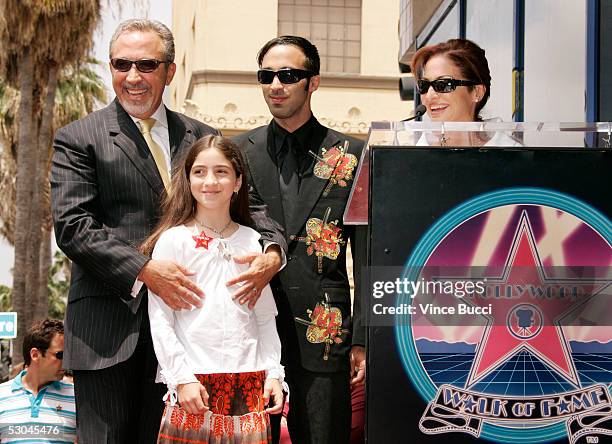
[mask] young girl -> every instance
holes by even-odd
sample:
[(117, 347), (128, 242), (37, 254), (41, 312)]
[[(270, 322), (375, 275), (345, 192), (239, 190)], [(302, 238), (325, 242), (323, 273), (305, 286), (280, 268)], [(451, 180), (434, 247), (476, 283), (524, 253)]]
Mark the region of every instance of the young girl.
[[(265, 443), (270, 440), (269, 413), (279, 413), (282, 407), (281, 383), (285, 373), (280, 363), (280, 343), (275, 324), (276, 308), (270, 287), (266, 287), (252, 310), (232, 299), (231, 295), (236, 288), (226, 287), (227, 280), (249, 268), (235, 263), (232, 257), (261, 250), (258, 233), (247, 226), (251, 224), (248, 208), (248, 196), (243, 162), (238, 149), (229, 139), (217, 136), (206, 136), (195, 143), (185, 157), (181, 168), (173, 173), (171, 191), (163, 206), (162, 220), (141, 248), (154, 259), (171, 260), (197, 273), (191, 278), (205, 293), (201, 308), (176, 311), (167, 306), (157, 295), (149, 291), (149, 313), (153, 342), (159, 364), (158, 381), (167, 384), (166, 406), (158, 437), (158, 443)], [(271, 393), (275, 406), (264, 410)]]

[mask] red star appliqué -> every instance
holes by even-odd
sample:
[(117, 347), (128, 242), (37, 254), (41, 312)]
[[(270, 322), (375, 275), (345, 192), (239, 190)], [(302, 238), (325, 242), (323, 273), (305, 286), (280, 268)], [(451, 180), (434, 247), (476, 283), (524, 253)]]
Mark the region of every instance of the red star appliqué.
[(208, 246), (210, 242), (213, 238), (206, 235), (204, 231), (201, 231), (200, 234), (192, 236), (193, 239), (196, 243), (195, 247), (198, 248), (203, 248), (208, 249)]

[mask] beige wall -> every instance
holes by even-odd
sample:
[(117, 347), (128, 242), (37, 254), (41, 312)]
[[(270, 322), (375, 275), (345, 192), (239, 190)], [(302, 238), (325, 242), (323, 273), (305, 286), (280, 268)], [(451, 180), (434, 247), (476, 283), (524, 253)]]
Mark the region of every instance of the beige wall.
[(201, 3), (205, 1), (184, 1), (180, 3), (181, 8), (177, 8), (174, 1), (172, 30), (175, 38), (175, 62), (177, 66), (177, 70), (170, 88), (170, 94), (173, 108), (178, 109), (177, 104), (182, 102), (189, 79), (188, 73), (192, 72), (193, 67), (201, 64), (200, 58), (202, 53), (193, 51), (195, 38), (200, 35), (200, 27), (192, 25), (197, 16), (196, 11)]
[[(177, 109), (184, 102), (192, 73), (206, 70), (255, 71), (257, 66), (255, 57), (260, 47), (277, 34), (277, 0), (180, 0), (173, 3), (173, 32), (175, 36), (176, 49), (177, 77), (172, 86), (172, 98)], [(182, 63), (184, 57), (185, 63), (184, 70)], [(191, 27), (195, 18), (195, 27)]]
[[(177, 73), (171, 87), (171, 106), (221, 129), (226, 135), (247, 130), (267, 123), (271, 117), (256, 80), (256, 54), (263, 44), (277, 35), (277, 0), (181, 0), (174, 2), (173, 25), (177, 49)], [(313, 96), (313, 110), (318, 119), (327, 125), (352, 134), (366, 134), (371, 120), (399, 120), (407, 116), (412, 108), (412, 102), (401, 102), (397, 87), (398, 69), (397, 65), (398, 49), (397, 27), (399, 12), (399, 0), (362, 0), (362, 35), (361, 74), (322, 73), (321, 87)]]
[(277, 2), (273, 0), (219, 0), (215, 1), (209, 0), (208, 5), (202, 18), (203, 34), (198, 44), (202, 43), (200, 50), (205, 53), (205, 65), (201, 68), (212, 69), (237, 70), (253, 70), (256, 65), (255, 56), (260, 47), (266, 42), (277, 35)]
[(399, 50), (398, 27), (400, 0), (362, 0), (362, 14), (361, 75), (385, 75), (398, 76), (398, 71), (397, 55)]

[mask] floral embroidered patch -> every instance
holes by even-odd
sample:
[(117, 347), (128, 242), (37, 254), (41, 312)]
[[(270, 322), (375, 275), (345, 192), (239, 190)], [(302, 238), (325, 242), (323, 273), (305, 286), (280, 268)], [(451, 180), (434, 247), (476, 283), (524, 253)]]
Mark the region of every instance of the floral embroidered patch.
[(318, 302), (313, 310), (307, 310), (309, 321), (295, 316), (297, 322), (308, 326), (306, 332), (306, 339), (311, 343), (325, 343), (325, 349), (323, 359), (328, 360), (332, 344), (339, 344), (343, 342), (341, 335), (349, 331), (342, 328), (342, 314), (339, 308), (330, 306), (327, 302)]
[(357, 165), (358, 161), (355, 155), (348, 153), (349, 142), (346, 140), (343, 146), (335, 146), (329, 149), (321, 148), (322, 157), (310, 152), (319, 161), (315, 164), (313, 172), (316, 177), (329, 181), (329, 182), (323, 193), (324, 198), (328, 195), (332, 187), (337, 184), (341, 187), (348, 186), (349, 181), (353, 179), (353, 170)]
[(306, 236), (297, 238), (298, 241), (306, 242), (307, 247), (306, 251), (309, 256), (315, 254), (318, 264), (318, 274), (322, 273), (322, 263), (323, 257), (336, 260), (340, 252), (341, 246), (346, 243), (342, 238), (342, 229), (337, 226), (338, 220), (328, 222), (329, 215), (332, 209), (328, 207), (323, 220), (316, 218), (310, 218), (306, 223)]

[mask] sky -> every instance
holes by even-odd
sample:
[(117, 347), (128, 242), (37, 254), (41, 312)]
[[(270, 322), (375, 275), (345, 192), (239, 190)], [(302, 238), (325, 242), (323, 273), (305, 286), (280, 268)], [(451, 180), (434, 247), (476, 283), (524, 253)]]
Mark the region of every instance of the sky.
[[(120, 12), (117, 7), (104, 6), (100, 24), (94, 35), (94, 57), (105, 64), (99, 69), (99, 74), (105, 82), (109, 101), (115, 97), (112, 90), (111, 77), (108, 68), (108, 44), (117, 25), (123, 20), (134, 17), (144, 17), (158, 20), (165, 24), (172, 30), (172, 0), (138, 0), (135, 7), (134, 2), (122, 1), (122, 8)], [(12, 285), (12, 269), (14, 256), (13, 249), (4, 238), (0, 236), (0, 279), (0, 284), (10, 286)], [(110, 3), (119, 3), (115, 0)]]

